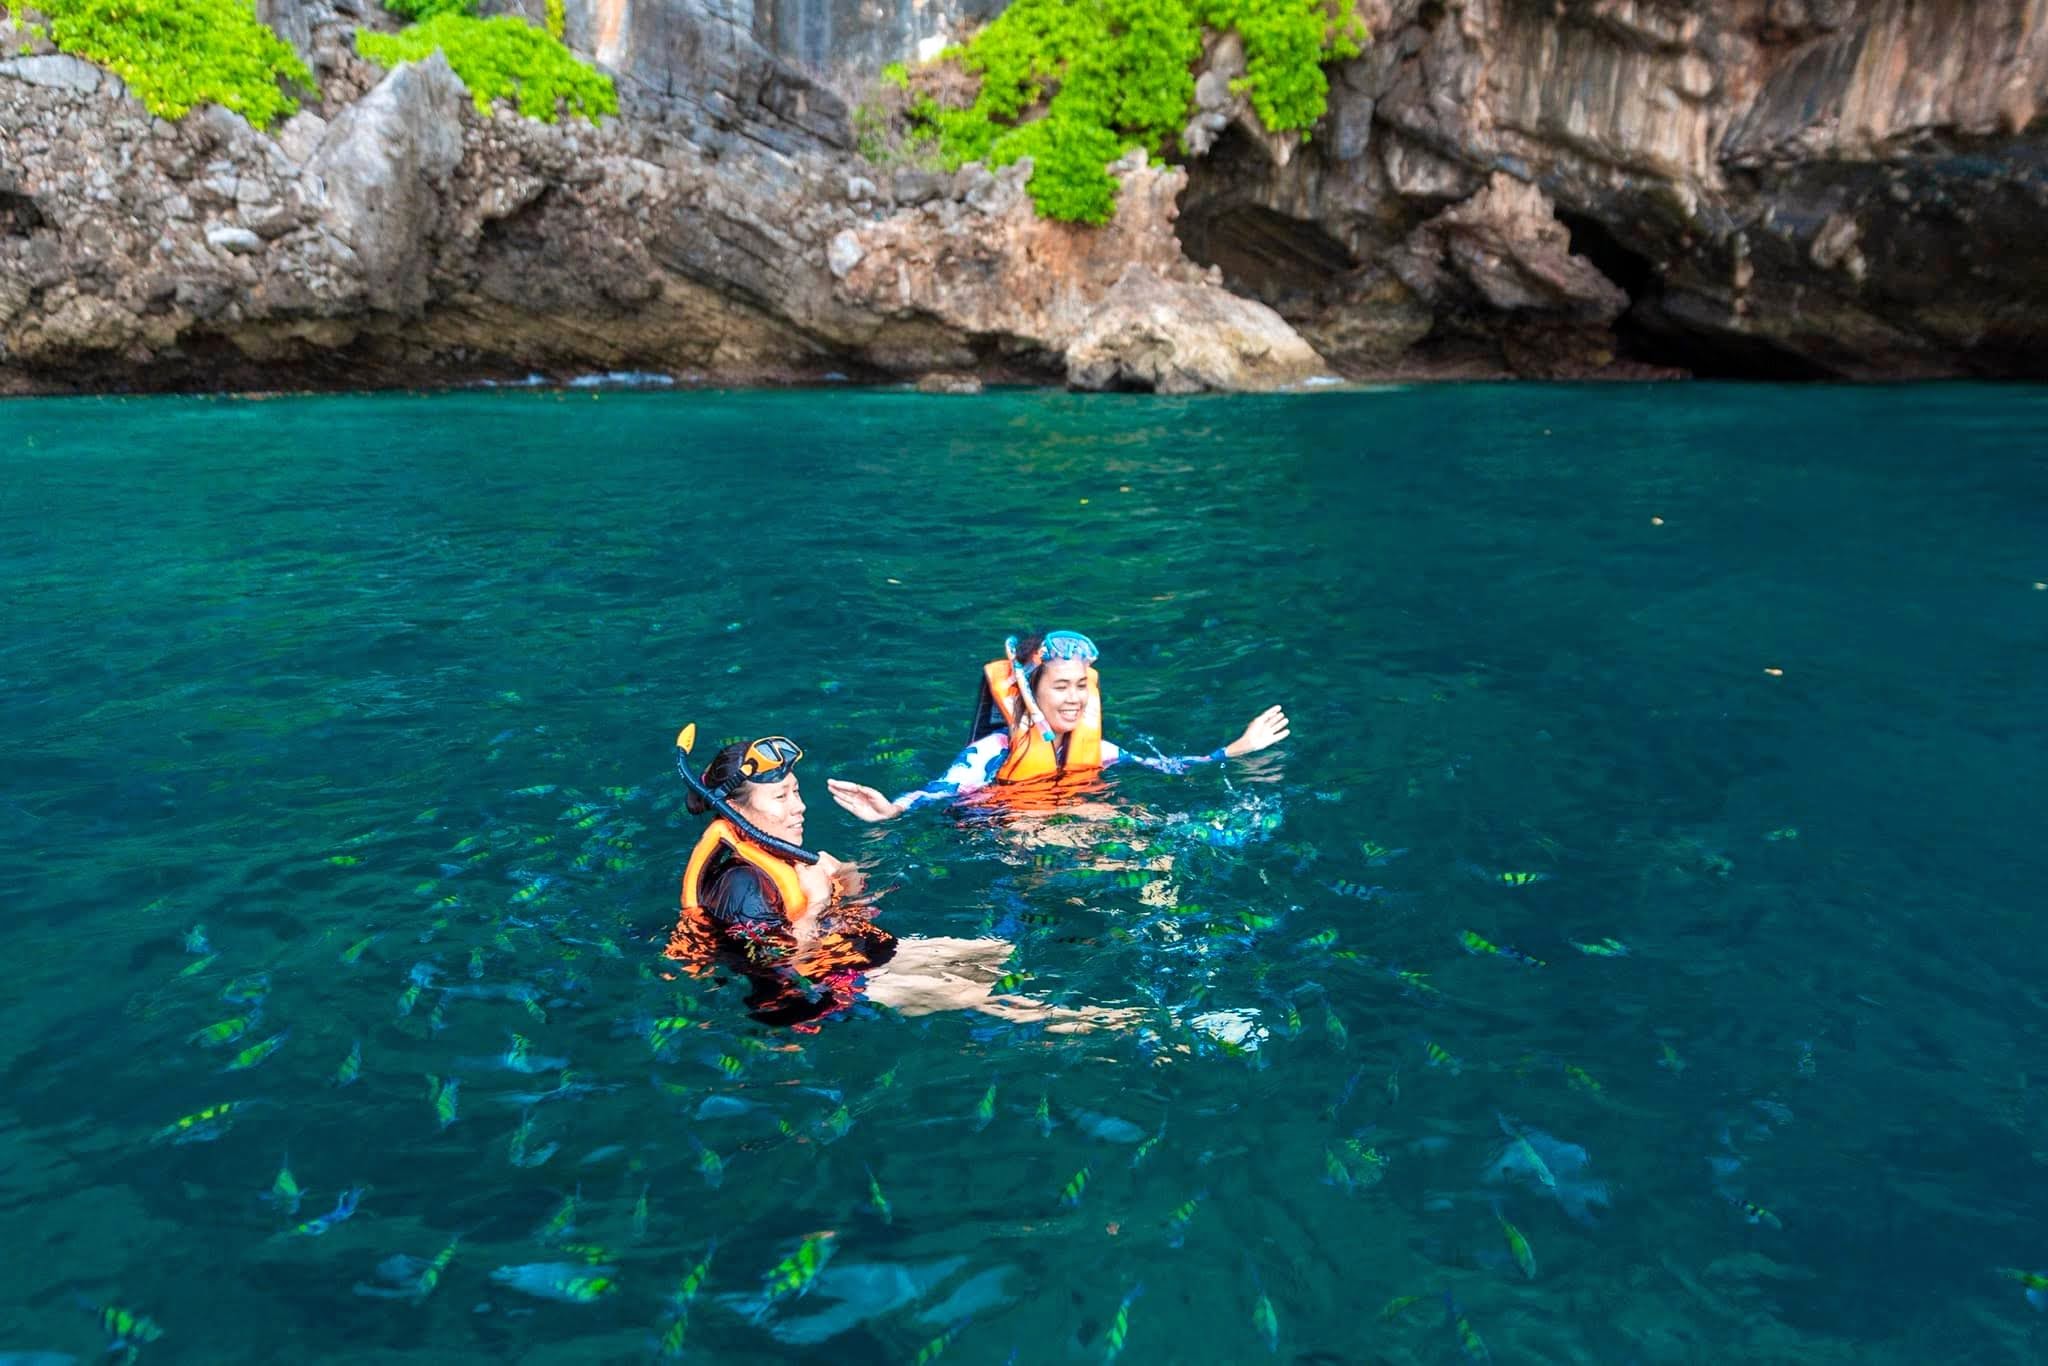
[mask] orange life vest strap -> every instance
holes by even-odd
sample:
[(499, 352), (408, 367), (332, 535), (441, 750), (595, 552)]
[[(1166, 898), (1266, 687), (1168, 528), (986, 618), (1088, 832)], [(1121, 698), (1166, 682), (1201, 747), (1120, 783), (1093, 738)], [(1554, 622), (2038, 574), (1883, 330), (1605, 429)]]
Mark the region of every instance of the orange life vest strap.
[(794, 867), (746, 840), (732, 824), (721, 817), (710, 822), (692, 852), (682, 879), (681, 902), (684, 912), (701, 910), (701, 879), (706, 868), (722, 848), (767, 877), (776, 890), (786, 917), (791, 920), (801, 917), (808, 908), (808, 900)]

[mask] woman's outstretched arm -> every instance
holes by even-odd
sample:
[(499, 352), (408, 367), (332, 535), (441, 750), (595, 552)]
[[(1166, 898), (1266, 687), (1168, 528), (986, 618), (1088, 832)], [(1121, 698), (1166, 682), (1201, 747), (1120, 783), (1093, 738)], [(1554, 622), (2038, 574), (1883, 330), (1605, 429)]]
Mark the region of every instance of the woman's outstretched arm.
[(1132, 762), (1161, 772), (1182, 773), (1192, 764), (1211, 763), (1264, 750), (1290, 736), (1289, 721), (1280, 705), (1268, 708), (1252, 720), (1237, 739), (1205, 755), (1145, 757), (1106, 742), (1103, 746), (1105, 767), (1124, 761)]
[(1007, 736), (998, 731), (964, 748), (939, 778), (892, 800), (874, 788), (838, 779), (827, 779), (828, 791), (841, 807), (862, 820), (871, 822), (884, 821), (921, 805), (948, 800), (987, 787), (1007, 750)]

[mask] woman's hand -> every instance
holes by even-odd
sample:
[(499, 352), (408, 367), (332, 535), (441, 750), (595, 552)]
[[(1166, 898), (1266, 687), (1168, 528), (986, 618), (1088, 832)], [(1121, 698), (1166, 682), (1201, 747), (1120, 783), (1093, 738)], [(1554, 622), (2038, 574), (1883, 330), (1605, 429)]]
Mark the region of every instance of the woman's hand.
[(838, 779), (828, 779), (826, 784), (830, 794), (837, 804), (849, 813), (866, 822), (878, 822), (888, 820), (899, 814), (902, 809), (874, 788)]
[(1249, 723), (1241, 736), (1225, 748), (1226, 757), (1237, 757), (1262, 750), (1288, 738), (1290, 733), (1289, 722), (1281, 706), (1275, 705), (1261, 713)]

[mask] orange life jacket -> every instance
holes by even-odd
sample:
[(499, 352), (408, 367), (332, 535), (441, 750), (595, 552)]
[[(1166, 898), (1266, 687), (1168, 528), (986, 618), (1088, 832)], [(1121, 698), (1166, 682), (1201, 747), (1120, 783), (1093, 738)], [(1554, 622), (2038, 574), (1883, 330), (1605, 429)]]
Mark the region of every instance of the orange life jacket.
[(767, 877), (776, 890), (785, 917), (793, 922), (808, 909), (808, 898), (793, 866), (747, 840), (732, 823), (721, 817), (711, 821), (693, 850), (682, 878), (681, 905), (684, 912), (701, 911), (700, 884), (704, 871), (721, 848)]
[(991, 786), (974, 796), (995, 805), (1037, 807), (1042, 800), (1054, 803), (1075, 788), (1095, 788), (1102, 763), (1100, 676), (1092, 666), (1087, 672), (1087, 699), (1077, 725), (1067, 737), (1064, 761), (1056, 741), (1037, 725), (1009, 658), (990, 661), (983, 669), (985, 697), (1001, 712), (1011, 740), (1005, 761), (994, 776)]

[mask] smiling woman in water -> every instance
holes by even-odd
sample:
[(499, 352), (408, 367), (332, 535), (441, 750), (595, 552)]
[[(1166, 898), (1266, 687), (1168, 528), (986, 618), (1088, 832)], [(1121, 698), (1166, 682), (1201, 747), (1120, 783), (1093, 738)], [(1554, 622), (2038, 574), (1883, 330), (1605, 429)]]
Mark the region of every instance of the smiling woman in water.
[(1260, 751), (1289, 737), (1289, 721), (1281, 706), (1270, 706), (1255, 717), (1235, 740), (1205, 755), (1154, 759), (1132, 754), (1103, 738), (1097, 646), (1079, 632), (1053, 631), (1006, 641), (1005, 657), (984, 665), (970, 741), (938, 780), (892, 799), (872, 787), (838, 779), (828, 779), (828, 790), (841, 807), (864, 821), (883, 821), (924, 804), (956, 799), (1021, 811), (1061, 805), (1095, 787), (1100, 771), (1129, 760), (1166, 772), (1182, 772), (1189, 764), (1215, 762)]

